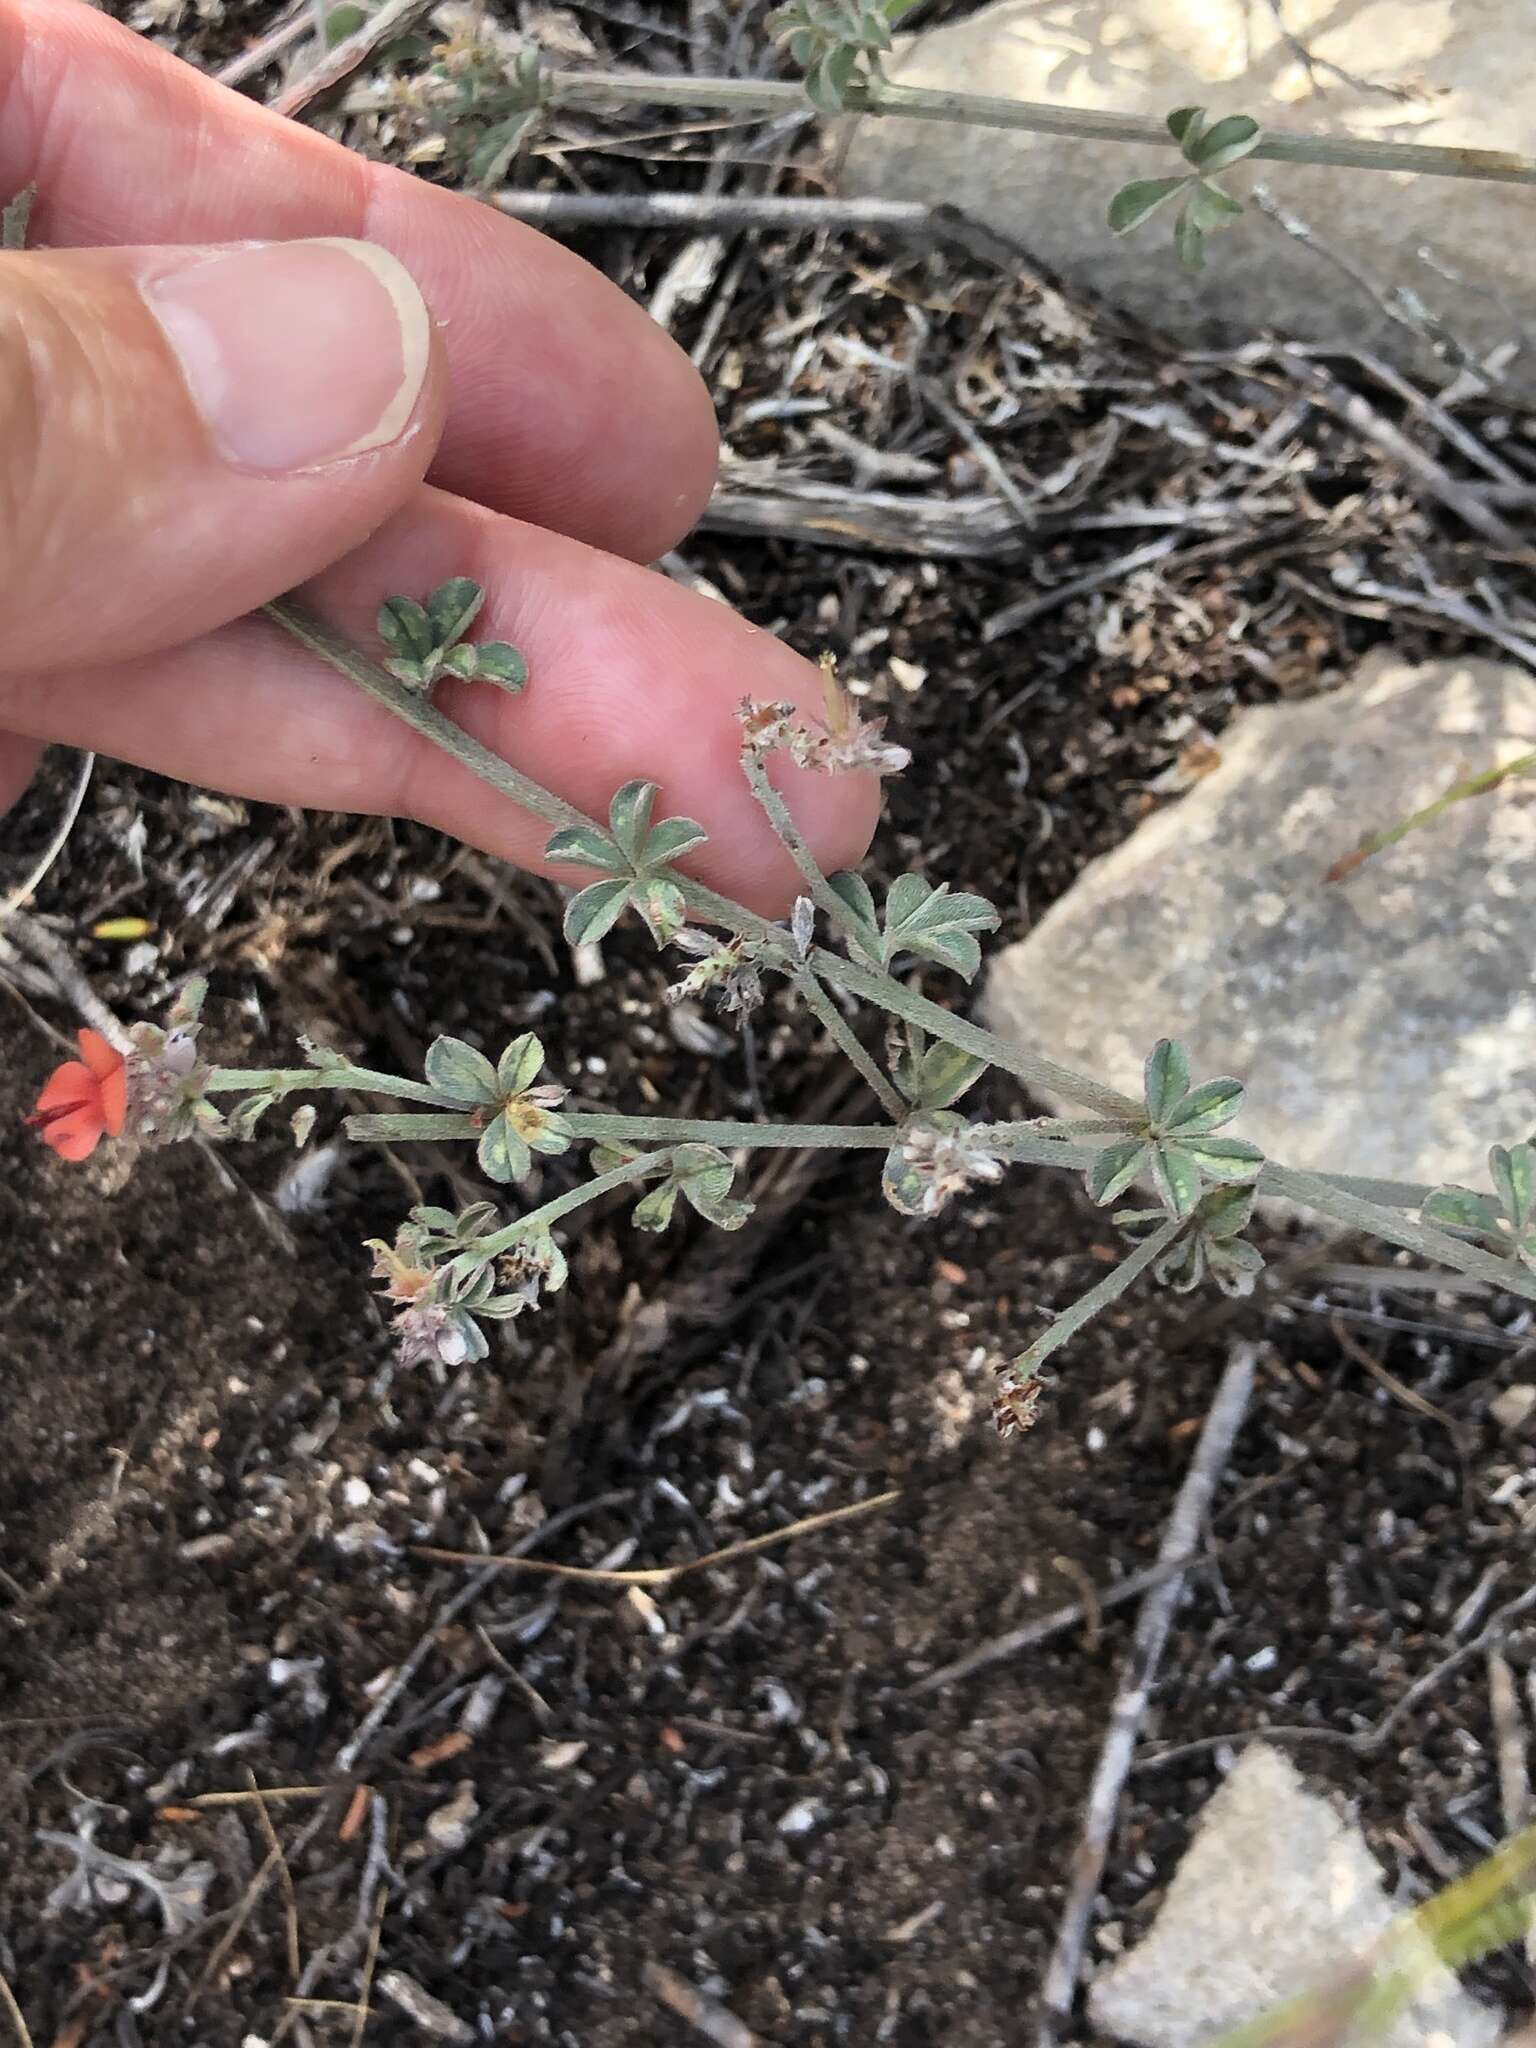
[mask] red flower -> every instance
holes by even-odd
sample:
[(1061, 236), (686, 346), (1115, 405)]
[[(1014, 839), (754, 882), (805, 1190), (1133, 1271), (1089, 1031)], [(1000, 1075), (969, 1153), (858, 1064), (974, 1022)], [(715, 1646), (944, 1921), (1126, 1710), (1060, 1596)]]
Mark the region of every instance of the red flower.
[(105, 1134), (116, 1138), (123, 1130), (127, 1104), (126, 1059), (97, 1031), (86, 1028), (77, 1033), (81, 1059), (62, 1063), (49, 1077), (38, 1098), (35, 1111), (25, 1122), (39, 1129), (45, 1143), (66, 1160), (77, 1162), (88, 1157)]

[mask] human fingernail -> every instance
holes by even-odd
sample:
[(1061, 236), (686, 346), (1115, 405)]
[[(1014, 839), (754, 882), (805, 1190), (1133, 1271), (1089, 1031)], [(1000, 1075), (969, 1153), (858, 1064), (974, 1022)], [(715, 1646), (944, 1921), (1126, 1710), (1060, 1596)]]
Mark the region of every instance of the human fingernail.
[(399, 438), (412, 417), (426, 377), (431, 353), (431, 321), (425, 304), (409, 273), (390, 253), (372, 244), (344, 239), (318, 239), (222, 249), (147, 282), (143, 293), (178, 358), (191, 396), (225, 458), (242, 467), (271, 472), (306, 470), (366, 454)]

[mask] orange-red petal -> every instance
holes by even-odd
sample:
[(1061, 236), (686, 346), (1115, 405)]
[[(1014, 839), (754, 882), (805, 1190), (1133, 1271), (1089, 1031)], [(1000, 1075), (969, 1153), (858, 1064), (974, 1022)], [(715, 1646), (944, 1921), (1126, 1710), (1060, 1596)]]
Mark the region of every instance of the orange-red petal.
[(101, 1033), (84, 1027), (76, 1035), (85, 1064), (97, 1082), (102, 1119), (106, 1132), (114, 1137), (120, 1135), (125, 1121), (127, 1101), (127, 1074), (125, 1056), (111, 1045)]
[(96, 1106), (93, 1102), (58, 1116), (40, 1131), (42, 1138), (61, 1158), (71, 1162), (81, 1162), (93, 1152), (103, 1134), (104, 1125)]
[(49, 1075), (36, 1101), (35, 1110), (39, 1116), (51, 1110), (56, 1111), (71, 1106), (94, 1106), (97, 1098), (97, 1082), (91, 1071), (79, 1061), (69, 1061), (62, 1064)]

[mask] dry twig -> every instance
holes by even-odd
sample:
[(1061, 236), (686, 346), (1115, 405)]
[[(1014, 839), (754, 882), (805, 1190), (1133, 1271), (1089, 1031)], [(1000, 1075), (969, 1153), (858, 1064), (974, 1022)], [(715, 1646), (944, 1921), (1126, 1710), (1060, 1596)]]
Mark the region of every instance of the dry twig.
[(1195, 1453), (1181, 1486), (1159, 1550), (1159, 1563), (1176, 1569), (1149, 1597), (1140, 1612), (1085, 1808), (1083, 1834), (1075, 1854), (1057, 1938), (1044, 1976), (1037, 2038), (1041, 2048), (1054, 2048), (1060, 2026), (1068, 2020), (1076, 1989), (1090, 1916), (1100, 1887), (1126, 1776), (1182, 1587), (1184, 1570), (1192, 1557), (1213, 1496), (1247, 1412), (1255, 1377), (1257, 1346), (1245, 1341), (1234, 1346), (1210, 1407)]

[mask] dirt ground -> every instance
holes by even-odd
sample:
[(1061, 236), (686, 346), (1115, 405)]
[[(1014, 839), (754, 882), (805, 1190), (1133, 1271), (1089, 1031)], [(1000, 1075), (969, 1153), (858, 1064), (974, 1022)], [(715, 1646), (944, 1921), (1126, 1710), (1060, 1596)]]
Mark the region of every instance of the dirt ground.
[[(760, 1216), (740, 1235), (638, 1237), (615, 1211), (570, 1236), (571, 1286), (447, 1383), (394, 1371), (362, 1248), (413, 1201), (482, 1192), (445, 1151), (348, 1147), (323, 1111), (307, 1181), (280, 1137), (61, 1168), (19, 1124), (73, 1011), (10, 955), (0, 1085), (0, 1967), (43, 2045), (353, 2041), (369, 1983), (367, 2037), (640, 2048), (694, 2038), (658, 1967), (771, 2044), (995, 2047), (1025, 2039), (1135, 1607), (1115, 1606), (971, 1677), (914, 1696), (921, 1675), (1151, 1560), (1230, 1344), (1258, 1339), (1261, 1373), (1149, 1711), (1089, 1943), (1089, 1971), (1138, 1939), (1234, 1746), (1278, 1724), (1314, 1781), (1350, 1800), (1405, 1900), (1423, 1896), (1502, 1834), (1484, 1656), (1469, 1649), (1374, 1746), (1359, 1739), (1525, 1584), (1536, 1517), (1536, 1423), (1502, 1427), (1489, 1402), (1535, 1374), (1519, 1305), (1293, 1275), (1247, 1305), (1135, 1295), (1073, 1346), (1035, 1432), (1000, 1445), (987, 1420), (992, 1366), (1099, 1276), (1114, 1234), (1076, 1188), (1025, 1171), (923, 1225), (897, 1218), (857, 1157), (762, 1180)], [(705, 529), (675, 563), (808, 651), (837, 650), (915, 761), (894, 784), (872, 867), (984, 887), (1015, 937), (1091, 860), (1189, 782), (1239, 704), (1330, 687), (1385, 626), (1326, 599), (1324, 566), (1351, 552), (1390, 580), (1415, 556), (1468, 586), (1485, 569), (1452, 519), (1323, 411), (1302, 409), (1288, 498), (1223, 546), (1046, 612), (1028, 636), (982, 646), (978, 626), (1002, 605), (1076, 575), (1137, 539), (1067, 523), (1020, 557), (957, 561)], [(285, 1061), (300, 1030), (410, 1073), (440, 1030), (495, 1043), (533, 1026), (583, 1104), (734, 1116), (831, 1114), (851, 1100), (818, 1033), (779, 996), (742, 1037), (660, 1000), (671, 970), (640, 933), (604, 942), (604, 978), (578, 986), (559, 934), (558, 896), (418, 828), (249, 806), (102, 763), (72, 840), (34, 906), (121, 1015), (150, 1014), (191, 970), (211, 975), (208, 1039), (223, 1060)], [(932, 464), (929, 495), (975, 489), (974, 447), (912, 383), (849, 368), (848, 341), (907, 358), (975, 422), (1014, 345), (1093, 387), (988, 425), (988, 446), (1036, 478), (1078, 455), (1132, 404), (1072, 516), (1209, 489), (1226, 473), (1168, 423), (1255, 442), (1292, 393), (1235, 368), (1187, 367), (1040, 281), (957, 256), (839, 240), (739, 244), (735, 291), (704, 354), (732, 449), (758, 482), (848, 473), (768, 398), (812, 396), (842, 433)], [(667, 1566), (895, 1489), (889, 1506), (739, 1561), (641, 1590), (428, 1563), (411, 1546), (511, 1550), (583, 1566)], [(61, 1897), (77, 1834), (194, 1897), (175, 1931), (143, 1882)], [(60, 761), (0, 832), (0, 884), (45, 836), (73, 770)], [(645, 297), (678, 245), (627, 232), (579, 244)], [(1394, 629), (1411, 653), (1480, 646), (1408, 611)], [(1533, 1987), (1507, 1960), (1487, 1975), (1517, 2017)], [(149, 919), (146, 943), (92, 938), (101, 918)], [(1536, 1628), (1503, 1641), (1518, 1674), (1536, 1669)], [(709, 305), (679, 315), (679, 338), (698, 343)], [(545, 1196), (581, 1168), (545, 1162)]]

